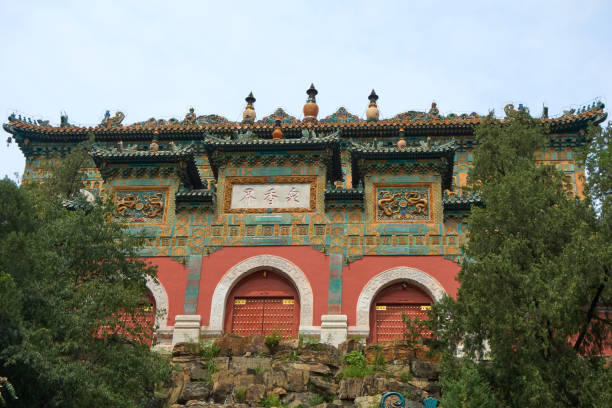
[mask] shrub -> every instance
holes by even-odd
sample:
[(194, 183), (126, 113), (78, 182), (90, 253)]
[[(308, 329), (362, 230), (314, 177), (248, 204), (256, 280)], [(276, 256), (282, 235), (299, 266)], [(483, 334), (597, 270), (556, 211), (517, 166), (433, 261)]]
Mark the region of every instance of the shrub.
[(405, 383), (407, 383), (413, 379), (412, 373), (408, 371), (402, 371), (400, 375), (400, 380)]
[(282, 339), (282, 336), (274, 334), (272, 334), (265, 337), (265, 345), (267, 346), (271, 353), (274, 353), (277, 349)]
[(240, 403), (244, 403), (246, 400), (246, 389), (242, 388), (238, 388), (234, 390), (234, 398), (236, 402)]
[(268, 393), (266, 397), (263, 401), (259, 402), (262, 407), (270, 408), (275, 407), (283, 407), (282, 403), (277, 395), (272, 393)]
[(366, 359), (364, 354), (356, 350), (353, 350), (345, 355), (344, 361), (348, 366), (357, 367), (365, 367), (366, 365)]
[(309, 406), (315, 406), (323, 403), (327, 401), (325, 399), (322, 395), (316, 394), (314, 394), (309, 400)]

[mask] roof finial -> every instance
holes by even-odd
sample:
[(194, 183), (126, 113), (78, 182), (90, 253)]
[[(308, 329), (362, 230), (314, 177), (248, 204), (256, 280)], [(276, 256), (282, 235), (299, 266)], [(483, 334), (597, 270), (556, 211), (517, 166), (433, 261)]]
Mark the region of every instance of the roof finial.
[(319, 93), (311, 82), (310, 88), (306, 92), (308, 96), (307, 101), (303, 108), (304, 118), (304, 122), (316, 121), (319, 109), (318, 105), (316, 104), (316, 100), (315, 96)]
[(429, 113), (430, 116), (435, 118), (439, 118), (439, 109), (437, 108), (437, 104), (434, 100), (434, 102), (432, 102), (431, 107), (428, 113)]
[(283, 133), (281, 127), (281, 120), (280, 116), (277, 116), (275, 120), (275, 126), (273, 131), (272, 134), (273, 139), (282, 139), (283, 137)]
[(192, 106), (191, 108), (190, 106), (189, 111), (185, 116), (183, 123), (186, 124), (194, 124), (196, 120), (196, 115)]
[(376, 102), (379, 98), (374, 89), (372, 89), (371, 93), (368, 97), (369, 101), (370, 101), (369, 105), (366, 111), (366, 117), (367, 121), (378, 121), (379, 119), (379, 110)]
[(246, 105), (244, 112), (243, 110), (243, 123), (252, 123), (255, 121), (256, 115), (253, 104), (256, 100), (251, 91), (248, 96), (244, 99), (247, 103), (247, 107)]

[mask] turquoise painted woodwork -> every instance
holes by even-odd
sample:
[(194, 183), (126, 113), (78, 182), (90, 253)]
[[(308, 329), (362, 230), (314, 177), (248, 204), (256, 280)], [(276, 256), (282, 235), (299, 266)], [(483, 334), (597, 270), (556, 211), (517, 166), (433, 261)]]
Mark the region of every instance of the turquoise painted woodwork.
[(437, 399), (430, 397), (425, 399), (424, 399), (423, 403), (424, 403), (425, 408), (435, 408), (437, 407), (439, 402)]
[(380, 408), (405, 408), (405, 400), (404, 396), (400, 393), (396, 392), (388, 392), (382, 396), (380, 404)]

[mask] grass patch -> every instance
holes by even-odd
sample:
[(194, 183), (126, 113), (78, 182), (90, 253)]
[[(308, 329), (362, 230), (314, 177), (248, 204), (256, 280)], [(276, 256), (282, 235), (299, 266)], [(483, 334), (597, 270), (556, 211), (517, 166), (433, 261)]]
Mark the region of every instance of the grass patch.
[(308, 402), (310, 407), (312, 407), (323, 403), (326, 402), (326, 398), (318, 394), (315, 394), (310, 398)]
[(280, 398), (276, 395), (272, 393), (269, 393), (264, 400), (260, 402), (260, 406), (268, 408), (276, 407), (281, 408), (285, 407), (284, 406), (280, 400)]
[(240, 403), (244, 403), (246, 400), (246, 389), (242, 388), (238, 388), (234, 390), (234, 398), (236, 402)]

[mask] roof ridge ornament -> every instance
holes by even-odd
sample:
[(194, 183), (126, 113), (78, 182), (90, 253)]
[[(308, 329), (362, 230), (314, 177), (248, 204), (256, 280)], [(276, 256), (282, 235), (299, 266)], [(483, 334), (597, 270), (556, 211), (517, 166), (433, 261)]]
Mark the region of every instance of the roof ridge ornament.
[(196, 120), (196, 115), (193, 107), (191, 107), (190, 106), (189, 111), (185, 116), (184, 121), (183, 119), (183, 124), (195, 124)]
[(372, 89), (371, 94), (367, 97), (370, 102), (368, 107), (366, 111), (366, 120), (371, 122), (375, 122), (379, 120), (379, 110), (377, 106), (377, 102), (376, 102), (379, 98), (374, 89)]
[(318, 93), (312, 82), (310, 88), (306, 92), (308, 96), (307, 101), (303, 108), (304, 118), (303, 122), (312, 122), (317, 121), (317, 116), (319, 111), (319, 107), (316, 103), (316, 96)]
[(431, 107), (428, 113), (430, 117), (431, 118), (435, 119), (439, 119), (440, 117), (439, 110), (435, 101), (432, 101)]
[(245, 108), (243, 112), (243, 118), (242, 122), (251, 124), (255, 122), (256, 117), (256, 113), (253, 105), (256, 100), (256, 99), (253, 95), (252, 90), (247, 97), (245, 99), (246, 103), (247, 101), (247, 105)]

